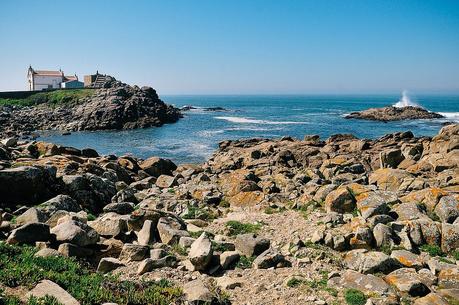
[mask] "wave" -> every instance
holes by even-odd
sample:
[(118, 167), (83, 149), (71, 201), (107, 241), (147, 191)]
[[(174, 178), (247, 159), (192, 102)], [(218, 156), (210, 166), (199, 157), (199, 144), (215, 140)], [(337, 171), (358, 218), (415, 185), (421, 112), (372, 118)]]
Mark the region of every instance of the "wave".
[(297, 124), (306, 124), (302, 122), (290, 121), (277, 121), (261, 120), (242, 117), (221, 116), (217, 116), (219, 117), (213, 117), (216, 119), (225, 120), (233, 123), (250, 124), (257, 124), (274, 125), (278, 125)]
[(448, 119), (457, 120), (459, 121), (459, 112), (440, 112), (438, 113), (444, 116), (444, 117)]

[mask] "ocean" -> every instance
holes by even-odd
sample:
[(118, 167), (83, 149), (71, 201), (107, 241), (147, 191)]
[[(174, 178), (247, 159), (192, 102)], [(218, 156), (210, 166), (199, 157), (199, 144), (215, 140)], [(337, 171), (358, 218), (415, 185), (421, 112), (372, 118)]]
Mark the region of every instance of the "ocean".
[[(431, 136), (436, 134), (445, 122), (459, 122), (459, 96), (446, 96), (433, 95), (417, 96), (415, 102), (428, 110), (438, 112), (444, 115), (445, 119), (403, 121), (386, 123), (380, 122), (345, 119), (343, 116), (348, 113), (374, 107), (381, 107), (395, 104), (401, 98), (396, 95), (278, 95), (196, 96), (185, 96), (160, 96), (165, 102), (179, 107), (191, 105), (197, 108), (183, 113), (184, 117), (176, 123), (157, 128), (117, 131), (75, 132), (65, 136), (60, 132), (43, 132), (38, 140), (79, 148), (93, 147), (101, 154), (131, 154), (143, 158), (154, 156), (168, 158), (177, 163), (200, 163), (205, 161), (217, 147), (219, 142), (228, 139), (253, 138), (278, 138), (284, 136), (290, 136), (301, 139), (306, 135), (318, 134), (324, 139), (333, 134), (342, 133), (351, 133), (360, 138), (376, 138), (392, 132), (411, 130), (416, 136)], [(227, 111), (205, 111), (204, 107), (223, 107)]]

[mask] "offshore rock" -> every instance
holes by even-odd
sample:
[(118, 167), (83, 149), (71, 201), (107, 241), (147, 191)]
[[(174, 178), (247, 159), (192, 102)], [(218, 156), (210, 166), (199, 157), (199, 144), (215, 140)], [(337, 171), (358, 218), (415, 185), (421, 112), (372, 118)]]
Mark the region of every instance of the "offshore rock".
[(353, 112), (345, 116), (345, 118), (350, 119), (359, 119), (379, 121), (397, 121), (402, 120), (425, 119), (434, 119), (441, 118), (445, 117), (438, 113), (432, 112), (420, 107), (410, 106), (400, 108), (398, 107), (388, 106), (390, 107), (376, 108), (372, 108), (358, 112)]

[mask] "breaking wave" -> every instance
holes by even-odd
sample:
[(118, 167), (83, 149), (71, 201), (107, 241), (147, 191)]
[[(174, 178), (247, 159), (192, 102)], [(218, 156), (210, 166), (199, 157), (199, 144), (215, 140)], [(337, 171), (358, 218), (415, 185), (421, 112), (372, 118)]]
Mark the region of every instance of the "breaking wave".
[(233, 123), (250, 124), (257, 124), (274, 125), (278, 125), (297, 124), (306, 124), (302, 122), (288, 121), (275, 121), (263, 120), (253, 119), (242, 117), (221, 116), (218, 116), (213, 118), (228, 121)]

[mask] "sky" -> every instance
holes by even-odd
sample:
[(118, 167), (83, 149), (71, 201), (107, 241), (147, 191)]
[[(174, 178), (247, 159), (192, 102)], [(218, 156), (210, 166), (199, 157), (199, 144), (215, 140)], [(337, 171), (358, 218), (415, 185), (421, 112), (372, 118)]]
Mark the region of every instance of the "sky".
[(383, 1), (359, 0), (199, 0), (129, 1), (113, 0), (43, 1), (0, 0), (0, 91), (26, 90), (26, 73), (29, 65), (38, 70), (62, 70), (67, 74), (77, 74), (80, 78), (97, 70), (101, 73), (109, 74), (126, 83), (153, 86), (160, 94), (238, 94), (393, 93), (406, 89), (412, 92), (459, 93), (459, 0), (387, 0)]

